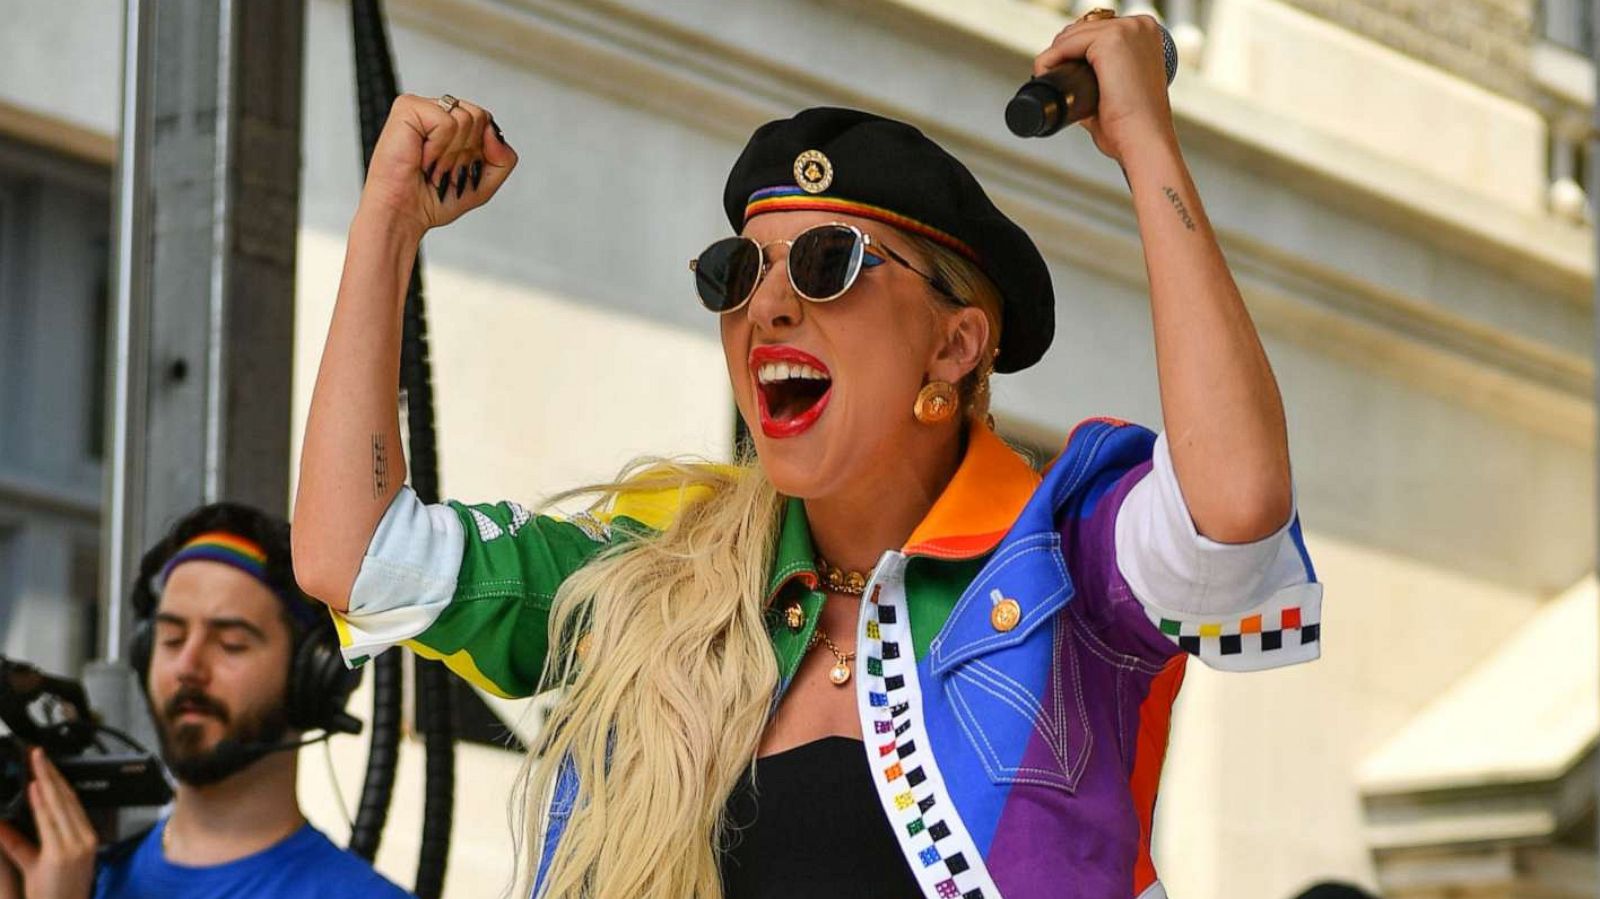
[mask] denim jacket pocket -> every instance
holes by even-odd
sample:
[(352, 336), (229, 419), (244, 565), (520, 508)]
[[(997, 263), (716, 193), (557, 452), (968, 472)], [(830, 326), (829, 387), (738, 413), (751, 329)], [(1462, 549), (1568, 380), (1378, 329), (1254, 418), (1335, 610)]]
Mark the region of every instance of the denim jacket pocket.
[[(1066, 616), (1056, 614), (1048, 628), (1038, 627), (1023, 643), (967, 659), (950, 670), (943, 683), (945, 697), (972, 748), (994, 784), (1037, 784), (1073, 793), (1089, 761), (1092, 738), (1076, 643), (1068, 637)], [(1031, 748), (1036, 740), (1048, 750), (1042, 756)]]

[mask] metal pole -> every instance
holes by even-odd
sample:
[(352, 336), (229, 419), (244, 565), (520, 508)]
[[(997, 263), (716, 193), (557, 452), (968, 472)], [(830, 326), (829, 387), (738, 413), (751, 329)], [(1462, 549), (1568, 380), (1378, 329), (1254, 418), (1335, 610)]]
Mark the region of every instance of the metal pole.
[[(1587, 154), (1584, 178), (1591, 209), (1592, 237), (1595, 241), (1595, 267), (1591, 287), (1591, 323), (1594, 348), (1595, 372), (1600, 376), (1600, 174), (1596, 171), (1600, 162), (1600, 28), (1595, 27), (1600, 21), (1600, 0), (1590, 0), (1584, 34), (1596, 89), (1590, 112), (1591, 126), (1586, 139)], [(1596, 414), (1596, 495), (1593, 500), (1596, 511), (1600, 514), (1600, 414)], [(1600, 800), (1600, 766), (1596, 766), (1597, 780), (1595, 786), (1595, 797)], [(1595, 564), (1600, 568), (1600, 545), (1596, 545)], [(1593, 847), (1600, 868), (1600, 843)], [(1600, 879), (1595, 886), (1595, 895), (1600, 898)]]
[[(124, 603), (143, 540), (145, 456), (144, 428), (148, 396), (148, 343), (145, 339), (149, 318), (149, 210), (150, 99), (154, 4), (138, 0), (125, 0), (121, 78), (122, 101), (115, 183), (112, 315), (108, 331), (107, 450), (100, 577), (101, 660), (88, 662), (82, 675), (89, 699), (105, 722), (133, 734), (146, 745), (154, 745), (154, 727), (144, 711), (135, 673), (122, 658), (130, 630)], [(127, 810), (115, 817), (118, 834), (133, 832), (153, 819), (150, 810)]]
[(202, 493), (208, 502), (222, 496), (226, 410), (224, 406), (226, 388), (227, 306), (233, 230), (231, 218), (235, 188), (229, 179), (237, 114), (234, 100), (236, 76), (235, 42), (238, 38), (238, 7), (233, 0), (216, 0), (220, 27), (216, 35), (216, 85), (215, 130), (211, 178), (215, 189), (209, 221), (211, 253), (206, 314), (207, 325), (204, 397), (205, 409), (205, 436)]
[(148, 246), (148, 200), (149, 86), (148, 65), (153, 5), (139, 0), (125, 0), (121, 119), (115, 178), (113, 308), (108, 351), (109, 449), (105, 485), (103, 554), (101, 567), (102, 625), (102, 658), (111, 664), (121, 661), (127, 633), (124, 604), (113, 599), (128, 596), (130, 572), (140, 549), (129, 540), (141, 531), (143, 491), (134, 488), (143, 480), (143, 442), (137, 439), (144, 426), (143, 415), (147, 393), (147, 344), (142, 338), (148, 319), (148, 256), (139, 249)]
[(287, 508), (295, 253), (298, 223), (303, 3), (274, 0), (126, 0), (121, 132), (117, 177), (114, 314), (109, 399), (112, 449), (107, 480), (102, 657), (119, 661), (130, 629), (123, 607), (139, 557), (175, 519), (199, 504), (225, 499), (246, 502), (281, 515)]
[(295, 254), (298, 226), (304, 0), (124, 0), (123, 84), (116, 186), (113, 319), (109, 335), (108, 448), (102, 569), (102, 659), (84, 672), (92, 702), (108, 723), (152, 737), (142, 696), (123, 655), (132, 629), (126, 603), (141, 555), (181, 516), (201, 503), (234, 499), (280, 515), (287, 509)]

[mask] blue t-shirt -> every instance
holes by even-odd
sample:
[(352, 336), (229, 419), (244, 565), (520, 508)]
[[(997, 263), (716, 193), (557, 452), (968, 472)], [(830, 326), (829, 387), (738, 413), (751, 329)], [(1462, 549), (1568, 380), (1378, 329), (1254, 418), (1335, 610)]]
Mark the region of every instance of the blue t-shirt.
[(166, 820), (162, 820), (133, 848), (101, 862), (96, 873), (94, 899), (275, 899), (328, 897), (332, 899), (402, 899), (412, 896), (382, 877), (365, 861), (340, 849), (308, 823), (273, 847), (227, 863), (202, 868), (171, 864), (164, 857), (161, 842)]

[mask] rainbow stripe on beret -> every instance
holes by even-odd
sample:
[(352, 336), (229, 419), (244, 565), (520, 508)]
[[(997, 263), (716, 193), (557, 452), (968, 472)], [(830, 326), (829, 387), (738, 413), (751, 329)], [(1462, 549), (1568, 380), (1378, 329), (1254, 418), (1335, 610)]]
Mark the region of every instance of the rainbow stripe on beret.
[(763, 213), (793, 211), (825, 211), (855, 216), (883, 222), (899, 229), (931, 240), (961, 255), (975, 264), (981, 263), (978, 255), (969, 245), (950, 234), (905, 215), (874, 205), (838, 197), (823, 196), (806, 192), (796, 185), (767, 187), (751, 194), (745, 210), (745, 222)]
[(211, 531), (196, 536), (187, 542), (167, 561), (158, 575), (152, 579), (152, 590), (158, 596), (163, 592), (170, 573), (183, 563), (200, 560), (225, 564), (250, 576), (269, 590), (282, 601), (292, 616), (304, 626), (316, 622), (316, 610), (308, 603), (298, 597), (285, 596), (268, 581), (266, 574), (267, 554), (257, 543), (241, 536), (222, 531)]

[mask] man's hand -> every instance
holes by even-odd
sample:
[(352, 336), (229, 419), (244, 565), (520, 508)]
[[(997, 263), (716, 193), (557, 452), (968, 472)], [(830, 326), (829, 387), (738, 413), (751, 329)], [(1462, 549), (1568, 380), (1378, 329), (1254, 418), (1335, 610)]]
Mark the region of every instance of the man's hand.
[[(36, 847), (12, 826), (0, 822), (0, 850), (21, 878), (21, 896), (27, 899), (88, 899), (93, 885), (97, 836), (80, 802), (60, 773), (39, 748), (29, 750), (33, 778), (28, 787), (28, 798), (40, 840)], [(8, 870), (0, 878), (0, 896), (16, 896), (16, 876)]]

